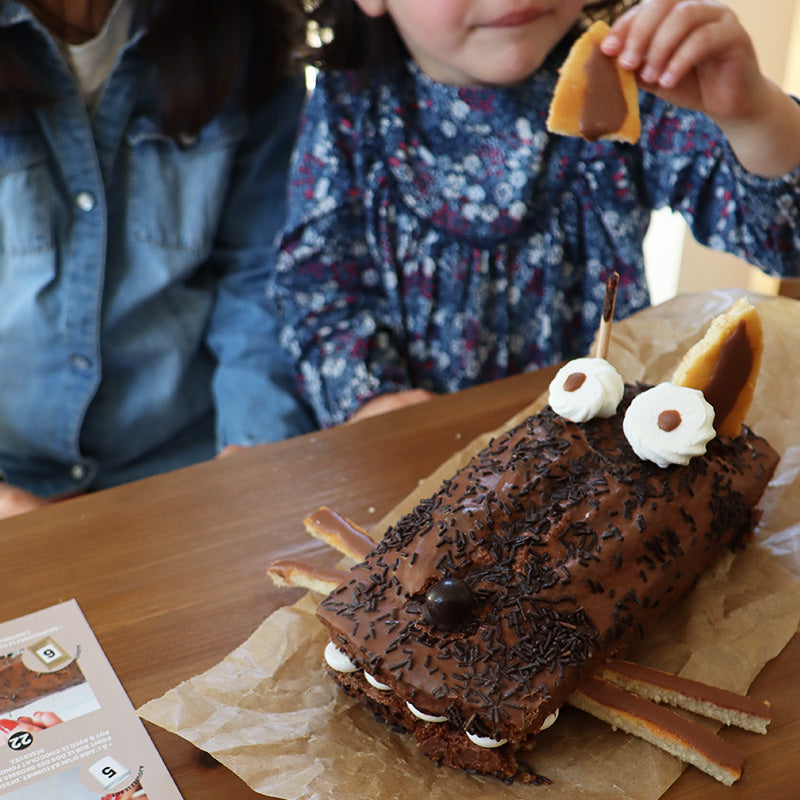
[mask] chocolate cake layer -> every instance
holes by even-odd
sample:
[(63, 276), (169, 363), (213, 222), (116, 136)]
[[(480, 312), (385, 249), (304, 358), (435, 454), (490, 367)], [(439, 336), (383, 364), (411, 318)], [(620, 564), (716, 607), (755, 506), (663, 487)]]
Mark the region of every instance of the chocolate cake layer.
[[(389, 688), (376, 692), (361, 673), (332, 673), (351, 694), (359, 695), (379, 716), (414, 732), (423, 751), (445, 764), (511, 777), (515, 767), (507, 752), (537, 733), (546, 719), (601, 662), (643, 635), (663, 611), (675, 602), (723, 548), (735, 545), (752, 532), (757, 519), (756, 505), (779, 460), (768, 442), (746, 429), (736, 438), (717, 437), (710, 442), (705, 455), (693, 458), (687, 466), (660, 467), (635, 456), (622, 431), (622, 417), (633, 396), (646, 388), (629, 386), (615, 416), (579, 424), (567, 422), (548, 407), (490, 443), (437, 492), (388, 530), (379, 545), (318, 608), (318, 617), (329, 629), (332, 641), (360, 668)], [(425, 714), (446, 717), (446, 722), (432, 724), (407, 713), (406, 701)], [(483, 738), (481, 747), (466, 740), (467, 733)]]

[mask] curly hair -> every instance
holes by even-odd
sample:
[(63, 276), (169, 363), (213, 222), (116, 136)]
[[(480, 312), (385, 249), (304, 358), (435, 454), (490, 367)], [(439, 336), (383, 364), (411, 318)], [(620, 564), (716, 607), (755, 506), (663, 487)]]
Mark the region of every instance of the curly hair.
[[(308, 19), (313, 42), (302, 51), (302, 57), (309, 65), (322, 69), (366, 69), (394, 63), (408, 57), (408, 52), (388, 14), (373, 19), (364, 14), (353, 0), (308, 0), (304, 4), (304, 10)], [(587, 0), (583, 10), (583, 23), (598, 19), (605, 19), (610, 22), (641, 0)]]
[[(195, 133), (217, 115), (243, 74), (246, 103), (254, 103), (268, 95), (282, 75), (297, 67), (296, 56), (305, 39), (305, 20), (296, 0), (183, 0), (131, 0), (135, 11), (146, 24), (145, 51), (157, 72), (162, 104), (162, 129), (168, 135)], [(0, 33), (0, 115), (7, 115), (55, 100), (39, 82), (35, 70), (20, 60), (10, 42), (17, 32), (3, 29)], [(32, 10), (36, 10), (35, 0), (28, 0)]]

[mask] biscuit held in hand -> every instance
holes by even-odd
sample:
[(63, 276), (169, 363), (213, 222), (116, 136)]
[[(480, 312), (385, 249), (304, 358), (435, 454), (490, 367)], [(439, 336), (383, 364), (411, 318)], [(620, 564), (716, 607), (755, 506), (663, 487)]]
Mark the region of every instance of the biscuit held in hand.
[(610, 28), (605, 22), (597, 21), (574, 43), (561, 69), (545, 125), (549, 131), (565, 135), (582, 137), (588, 140), (607, 139), (633, 143), (639, 140), (641, 129), (637, 86), (634, 74), (622, 68), (616, 60), (603, 54), (599, 47)]
[(671, 383), (701, 390), (715, 411), (714, 427), (718, 435), (737, 436), (752, 401), (763, 353), (763, 332), (761, 320), (755, 307), (745, 298), (741, 298), (726, 312), (713, 319), (705, 336), (687, 352), (672, 377)]

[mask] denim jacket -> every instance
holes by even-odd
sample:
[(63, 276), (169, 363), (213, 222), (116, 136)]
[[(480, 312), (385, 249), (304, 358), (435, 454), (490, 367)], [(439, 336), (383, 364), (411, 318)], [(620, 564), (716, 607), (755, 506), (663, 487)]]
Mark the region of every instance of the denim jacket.
[(145, 60), (141, 29), (134, 28), (91, 119), (56, 43), (23, 5), (5, 1), (0, 7), (0, 23), (9, 42), (46, 82), (56, 101), (11, 118), (0, 119), (0, 469), (9, 481), (43, 495), (107, 486), (212, 457), (222, 446), (276, 440), (310, 430), (312, 419), (294, 395), (292, 375), (277, 342), (277, 330), (264, 288), (274, 266), (275, 236), (284, 218), (286, 172), (305, 90), (301, 80), (287, 79), (263, 106), (247, 113), (235, 100), (195, 138), (168, 139), (159, 131), (155, 79)]

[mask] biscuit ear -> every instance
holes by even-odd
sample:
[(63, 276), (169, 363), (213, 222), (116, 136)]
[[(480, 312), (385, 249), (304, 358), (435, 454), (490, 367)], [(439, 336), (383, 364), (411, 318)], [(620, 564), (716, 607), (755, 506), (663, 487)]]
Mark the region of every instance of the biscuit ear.
[(560, 71), (545, 126), (551, 132), (584, 138), (588, 140), (607, 139), (635, 143), (639, 138), (641, 130), (637, 83), (633, 73), (622, 68), (616, 60), (603, 54), (599, 47), (609, 31), (608, 23), (596, 20), (573, 45)]
[(737, 436), (751, 404), (760, 368), (763, 349), (763, 330), (761, 320), (755, 307), (745, 298), (741, 298), (726, 312), (713, 319), (706, 335), (687, 352), (671, 379), (672, 383), (701, 390), (715, 411), (715, 429), (718, 435)]

